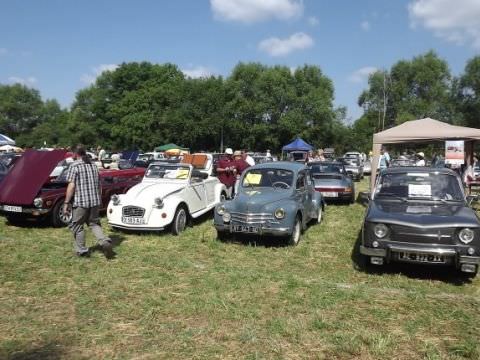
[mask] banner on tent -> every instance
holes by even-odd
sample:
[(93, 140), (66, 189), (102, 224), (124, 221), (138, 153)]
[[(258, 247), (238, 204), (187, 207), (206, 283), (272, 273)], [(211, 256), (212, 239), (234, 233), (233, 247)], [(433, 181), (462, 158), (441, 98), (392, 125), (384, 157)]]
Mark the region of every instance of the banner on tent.
[(464, 159), (465, 155), (464, 148), (464, 141), (446, 141), (445, 144), (445, 164), (457, 165), (461, 165), (464, 164)]

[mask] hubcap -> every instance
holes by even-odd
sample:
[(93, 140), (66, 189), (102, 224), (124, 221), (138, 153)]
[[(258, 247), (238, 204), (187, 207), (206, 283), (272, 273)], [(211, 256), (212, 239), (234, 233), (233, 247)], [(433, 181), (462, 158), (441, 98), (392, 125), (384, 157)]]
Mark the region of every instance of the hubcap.
[(296, 245), (298, 243), (300, 234), (300, 223), (298, 220), (295, 224), (295, 226), (293, 236), (293, 241)]
[(63, 223), (67, 224), (71, 221), (72, 217), (72, 214), (70, 213), (65, 214), (63, 211), (60, 211), (59, 216), (59, 218)]

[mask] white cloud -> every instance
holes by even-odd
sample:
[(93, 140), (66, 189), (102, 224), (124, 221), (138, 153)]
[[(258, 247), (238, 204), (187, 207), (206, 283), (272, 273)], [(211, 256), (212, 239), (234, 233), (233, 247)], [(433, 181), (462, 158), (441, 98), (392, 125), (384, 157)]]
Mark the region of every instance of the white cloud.
[(362, 29), (362, 30), (367, 31), (370, 29), (370, 23), (367, 21), (362, 21), (360, 25)]
[(314, 40), (308, 35), (304, 33), (300, 32), (296, 33), (285, 39), (281, 39), (274, 37), (266, 39), (260, 42), (258, 46), (259, 50), (263, 51), (267, 53), (272, 56), (282, 56), (287, 55), (292, 52), (296, 50), (301, 50), (309, 48), (314, 45)]
[(379, 70), (375, 67), (369, 66), (365, 67), (364, 67), (357, 70), (349, 76), (349, 81), (353, 82), (354, 83), (361, 83), (367, 80), (369, 75)]
[(312, 16), (307, 19), (309, 25), (313, 27), (317, 26), (319, 23), (319, 21), (317, 17), (313, 16)]
[(38, 80), (34, 77), (21, 78), (21, 77), (12, 76), (8, 78), (8, 82), (13, 83), (18, 83), (22, 85), (29, 86), (30, 86), (34, 85), (37, 81)]
[(91, 68), (91, 72), (89, 73), (82, 74), (81, 78), (79, 79), (84, 83), (90, 85), (94, 83), (97, 77), (106, 71), (113, 71), (118, 68), (118, 64), (101, 64), (99, 65)]
[(213, 72), (209, 69), (203, 66), (199, 66), (188, 69), (184, 69), (180, 70), (185, 74), (185, 76), (192, 78), (205, 78), (209, 77), (213, 75)]
[(473, 48), (480, 49), (480, 1), (476, 0), (415, 0), (408, 4), (408, 9), (412, 27), (416, 27), (419, 24), (431, 31), (437, 36), (451, 42), (458, 44), (470, 43)]
[(246, 23), (251, 23), (263, 21), (273, 18), (281, 20), (285, 20), (298, 17), (303, 14), (303, 0), (210, 0), (210, 5), (216, 19), (224, 21), (236, 21)]

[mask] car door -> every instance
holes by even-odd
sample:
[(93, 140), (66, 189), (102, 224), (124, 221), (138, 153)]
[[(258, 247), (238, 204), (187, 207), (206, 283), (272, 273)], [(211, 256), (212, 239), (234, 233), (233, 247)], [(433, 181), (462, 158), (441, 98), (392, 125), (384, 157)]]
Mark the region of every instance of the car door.
[(203, 179), (191, 176), (186, 188), (185, 194), (188, 207), (189, 207), (190, 213), (194, 213), (198, 211), (203, 210), (206, 206), (206, 195), (205, 184)]
[(305, 224), (308, 220), (310, 209), (310, 205), (311, 201), (308, 201), (308, 192), (306, 188), (306, 172), (303, 170), (298, 173), (296, 184), (296, 197), (299, 208), (303, 210), (303, 220)]
[(218, 184), (218, 180), (215, 178), (210, 177), (205, 180), (204, 180), (206, 195), (206, 206), (208, 207), (212, 206), (217, 203), (218, 199), (216, 198), (215, 189), (216, 185)]

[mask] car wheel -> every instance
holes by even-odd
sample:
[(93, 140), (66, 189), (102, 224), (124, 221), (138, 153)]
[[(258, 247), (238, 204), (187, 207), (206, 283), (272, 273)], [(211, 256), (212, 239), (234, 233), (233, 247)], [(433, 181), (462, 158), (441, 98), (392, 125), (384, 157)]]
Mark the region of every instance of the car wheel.
[(295, 221), (292, 233), (288, 238), (288, 244), (292, 246), (296, 246), (299, 242), (301, 233), (301, 226), (302, 228), (301, 220), (299, 216), (297, 216), (295, 220)]
[(173, 235), (178, 235), (183, 231), (185, 230), (187, 223), (187, 213), (184, 206), (179, 206), (176, 211), (172, 224), (172, 231)]
[(72, 211), (69, 213), (65, 214), (63, 211), (63, 201), (58, 201), (55, 205), (52, 211), (51, 216), (51, 221), (53, 226), (56, 227), (62, 227), (66, 226), (71, 222), (72, 218)]
[(350, 204), (354, 204), (355, 202), (355, 189), (353, 186), (352, 191), (352, 195), (349, 201)]

